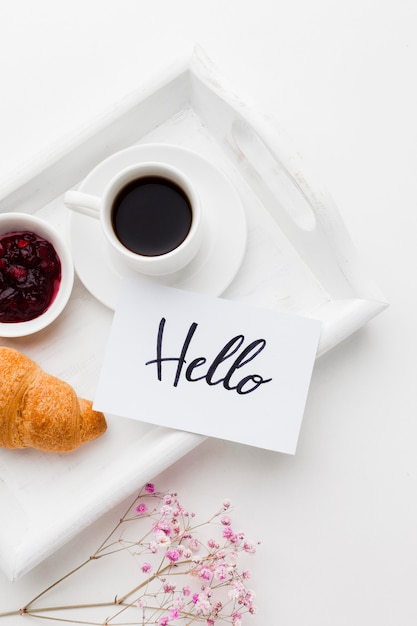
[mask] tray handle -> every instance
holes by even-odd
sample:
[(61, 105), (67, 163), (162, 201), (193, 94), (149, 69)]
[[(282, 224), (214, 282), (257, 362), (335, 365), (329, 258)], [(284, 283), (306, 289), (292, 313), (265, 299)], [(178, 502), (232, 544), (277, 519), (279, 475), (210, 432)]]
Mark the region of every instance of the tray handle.
[(300, 162), (302, 158), (293, 153), (289, 159), (289, 151), (284, 155), (278, 155), (282, 150), (282, 137), (272, 142), (271, 127), (265, 128), (259, 118), (256, 122), (256, 127), (240, 116), (232, 124), (231, 133), (235, 147), (246, 160), (246, 167), (251, 170), (252, 177), (256, 177), (261, 185), (268, 188), (269, 192), (279, 201), (279, 210), (283, 209), (294, 224), (303, 231), (313, 231), (318, 227), (314, 209), (321, 205), (317, 201), (317, 196), (306, 182)]

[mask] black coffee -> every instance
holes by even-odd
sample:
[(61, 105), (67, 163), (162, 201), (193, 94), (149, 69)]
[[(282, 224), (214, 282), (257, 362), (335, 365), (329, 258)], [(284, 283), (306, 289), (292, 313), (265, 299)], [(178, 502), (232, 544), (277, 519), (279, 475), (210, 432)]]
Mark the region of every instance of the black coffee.
[(113, 204), (112, 215), (112, 223), (115, 233), (122, 244), (131, 251), (146, 256), (155, 256), (167, 253), (175, 249), (184, 241), (191, 227), (192, 213), (190, 202), (186, 194), (179, 186), (163, 177), (155, 176), (148, 176), (132, 181), (119, 192)]

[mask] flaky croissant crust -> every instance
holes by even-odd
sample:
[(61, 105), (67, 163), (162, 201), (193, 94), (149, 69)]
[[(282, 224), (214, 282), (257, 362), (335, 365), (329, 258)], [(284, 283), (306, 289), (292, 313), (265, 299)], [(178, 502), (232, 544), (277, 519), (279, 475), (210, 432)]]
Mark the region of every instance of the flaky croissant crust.
[(82, 444), (97, 438), (105, 432), (107, 425), (103, 413), (93, 410), (91, 401), (78, 398), (73, 388), (66, 382), (43, 371), (37, 363), (18, 351), (8, 347), (0, 346), (0, 446), (7, 448), (23, 448), (30, 447), (49, 452), (70, 452)]

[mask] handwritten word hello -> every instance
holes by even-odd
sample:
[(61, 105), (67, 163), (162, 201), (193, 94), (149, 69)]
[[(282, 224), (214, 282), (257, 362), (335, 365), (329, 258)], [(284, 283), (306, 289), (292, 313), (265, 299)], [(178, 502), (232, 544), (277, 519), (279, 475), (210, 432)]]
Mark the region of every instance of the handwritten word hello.
[[(187, 364), (186, 358), (190, 350), (190, 345), (198, 326), (194, 321), (190, 326), (179, 356), (163, 356), (163, 338), (166, 320), (162, 318), (159, 324), (156, 349), (156, 359), (147, 361), (146, 365), (156, 364), (158, 381), (162, 381), (162, 371), (164, 362), (178, 362), (172, 386), (177, 387), (182, 375), (188, 382), (195, 382), (203, 380), (210, 386), (221, 384), (227, 390), (235, 390), (238, 394), (243, 395), (253, 392), (263, 384), (270, 382), (272, 378), (263, 379), (259, 374), (250, 374), (245, 376), (233, 385), (232, 378), (238, 371), (256, 358), (266, 346), (266, 339), (258, 339), (243, 347), (245, 340), (244, 335), (236, 335), (221, 349), (210, 365), (206, 369), (207, 360), (203, 355), (193, 359)], [(233, 357), (234, 358), (225, 376), (216, 377), (220, 365)]]

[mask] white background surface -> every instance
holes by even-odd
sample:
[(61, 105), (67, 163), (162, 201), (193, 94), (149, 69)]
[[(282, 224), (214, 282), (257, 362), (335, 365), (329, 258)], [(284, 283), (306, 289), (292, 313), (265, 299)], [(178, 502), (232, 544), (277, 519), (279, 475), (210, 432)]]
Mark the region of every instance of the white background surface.
[[(43, 0), (0, 3), (0, 177), (5, 182), (43, 152), (93, 119), (96, 113), (111, 106), (173, 57), (200, 44), (241, 96), (275, 118), (293, 138), (301, 153), (329, 189), (362, 256), (366, 259), (392, 307), (317, 362), (296, 457), (291, 457), (224, 442), (207, 441), (155, 480), (160, 487), (177, 490), (190, 509), (210, 513), (226, 496), (232, 499), (240, 526), (262, 543), (252, 567), (258, 612), (247, 624), (281, 624), (287, 626), (411, 626), (417, 623), (416, 579), (417, 575), (417, 420), (415, 385), (417, 341), (415, 317), (416, 304), (417, 92), (417, 6), (413, 0), (351, 0), (347, 2), (324, 0), (193, 1), (183, 0), (154, 2), (73, 0), (70, 4)], [(0, 572), (0, 611), (19, 606), (90, 552), (118, 513), (109, 514), (19, 581), (11, 584)], [(90, 582), (100, 588), (100, 579)]]

